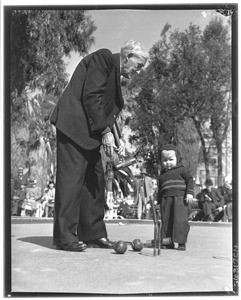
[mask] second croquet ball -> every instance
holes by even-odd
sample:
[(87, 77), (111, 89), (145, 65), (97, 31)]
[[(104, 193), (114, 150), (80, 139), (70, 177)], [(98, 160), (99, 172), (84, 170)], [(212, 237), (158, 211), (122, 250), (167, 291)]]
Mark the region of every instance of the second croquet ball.
[(119, 241), (115, 243), (114, 249), (116, 252), (116, 253), (120, 254), (124, 254), (126, 252), (127, 248), (127, 243), (123, 241)]
[(133, 250), (136, 251), (141, 251), (143, 248), (143, 244), (140, 239), (136, 239), (132, 241), (131, 245)]

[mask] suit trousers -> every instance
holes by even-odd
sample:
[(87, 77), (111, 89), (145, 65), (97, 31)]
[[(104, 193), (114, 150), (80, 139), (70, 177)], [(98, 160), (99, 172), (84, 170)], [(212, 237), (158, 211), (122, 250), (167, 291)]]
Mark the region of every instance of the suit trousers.
[(228, 202), (225, 207), (224, 210), (224, 219), (225, 223), (227, 221), (232, 221), (232, 202)]
[(169, 196), (161, 198), (161, 212), (162, 226), (161, 233), (162, 239), (167, 237), (171, 238), (173, 242), (178, 243), (187, 243), (187, 237), (189, 232), (190, 226), (188, 222), (188, 211), (189, 213), (188, 205), (184, 201), (184, 196)]
[(211, 215), (212, 213), (215, 217), (216, 216), (218, 212), (217, 212), (215, 203), (214, 203), (210, 201), (206, 201), (202, 203), (204, 215), (205, 217)]
[(84, 241), (86, 242), (101, 238), (107, 238), (106, 226), (104, 222), (105, 184), (104, 173), (99, 148), (92, 150), (85, 150), (57, 129), (57, 162), (56, 189), (54, 213), (54, 239), (64, 244), (68, 244), (73, 242)]

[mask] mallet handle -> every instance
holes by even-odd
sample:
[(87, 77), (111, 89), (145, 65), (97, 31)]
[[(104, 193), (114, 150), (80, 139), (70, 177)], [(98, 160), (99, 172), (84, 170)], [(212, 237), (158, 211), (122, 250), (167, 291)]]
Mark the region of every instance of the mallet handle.
[(113, 133), (117, 147), (119, 148), (120, 146), (120, 137), (119, 128), (117, 123), (116, 121), (113, 125)]
[(158, 255), (160, 255), (160, 230), (157, 218), (156, 210), (155, 209), (154, 200), (152, 196), (150, 196), (151, 203), (153, 214), (154, 230), (154, 242), (153, 255), (156, 256), (156, 249), (158, 246)]

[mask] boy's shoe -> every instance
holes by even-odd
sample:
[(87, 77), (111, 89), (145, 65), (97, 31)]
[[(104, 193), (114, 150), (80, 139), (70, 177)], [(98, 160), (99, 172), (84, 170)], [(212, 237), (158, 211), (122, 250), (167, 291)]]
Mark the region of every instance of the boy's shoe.
[(179, 243), (177, 249), (177, 250), (184, 251), (186, 250), (186, 244), (184, 243)]
[(161, 249), (174, 249), (175, 247), (174, 243), (169, 244), (171, 245), (161, 245)]
[[(163, 245), (163, 242), (161, 245), (161, 249), (175, 249), (175, 246), (173, 242), (172, 242), (169, 244)], [(147, 242), (151, 242), (151, 245), (153, 248), (154, 244), (154, 239), (150, 241)]]

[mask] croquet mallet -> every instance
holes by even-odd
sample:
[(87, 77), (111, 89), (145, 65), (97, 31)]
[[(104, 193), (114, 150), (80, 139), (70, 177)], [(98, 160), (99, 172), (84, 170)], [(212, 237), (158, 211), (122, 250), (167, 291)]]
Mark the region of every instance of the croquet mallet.
[(159, 212), (157, 213), (154, 202), (153, 196), (151, 195), (150, 197), (152, 210), (153, 212), (154, 231), (154, 243), (153, 252), (153, 256), (156, 256), (156, 252), (159, 256), (161, 252), (161, 225), (160, 214)]

